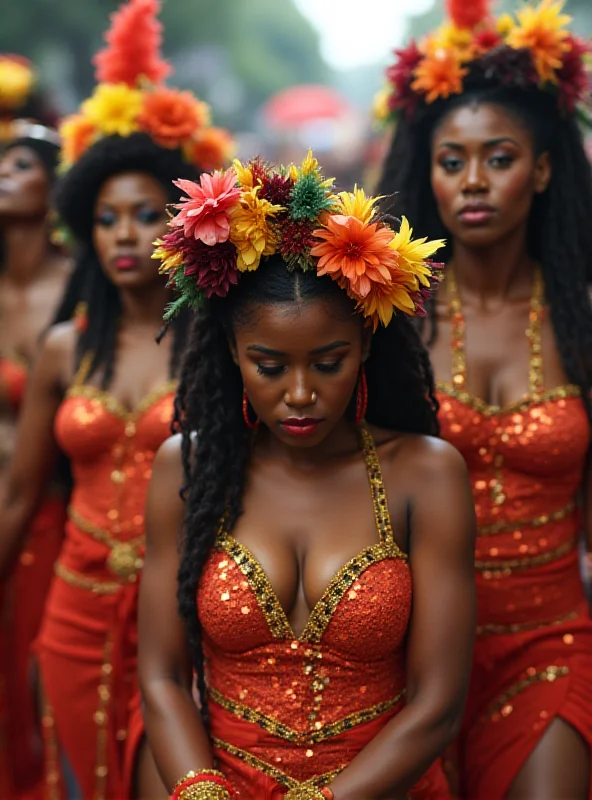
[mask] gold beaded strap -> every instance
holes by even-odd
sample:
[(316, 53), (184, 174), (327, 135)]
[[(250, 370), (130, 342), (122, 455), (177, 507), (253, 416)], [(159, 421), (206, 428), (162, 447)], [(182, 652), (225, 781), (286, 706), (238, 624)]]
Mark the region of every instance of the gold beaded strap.
[(90, 373), (90, 372), (94, 358), (94, 352), (90, 351), (83, 355), (73, 379), (70, 389), (82, 387), (85, 383)]
[[(363, 422), (359, 427), (360, 435), (367, 469), (368, 479), (372, 496), (373, 506), (377, 529), (380, 541), (387, 544), (394, 544), (394, 539), (382, 473), (373, 437), (367, 424)], [(405, 554), (400, 551), (400, 558), (406, 558)]]

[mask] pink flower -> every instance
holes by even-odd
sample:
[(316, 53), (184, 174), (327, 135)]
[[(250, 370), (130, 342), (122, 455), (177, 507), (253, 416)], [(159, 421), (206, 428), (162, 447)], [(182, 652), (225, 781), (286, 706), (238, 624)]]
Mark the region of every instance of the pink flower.
[(211, 246), (229, 240), (230, 226), (227, 211), (237, 203), (242, 191), (237, 185), (237, 176), (232, 168), (224, 172), (220, 171), (202, 174), (198, 183), (182, 179), (174, 182), (176, 186), (186, 193), (189, 197), (182, 197), (177, 207), (181, 212), (170, 221), (172, 226), (183, 227), (185, 236), (200, 240), (206, 245)]

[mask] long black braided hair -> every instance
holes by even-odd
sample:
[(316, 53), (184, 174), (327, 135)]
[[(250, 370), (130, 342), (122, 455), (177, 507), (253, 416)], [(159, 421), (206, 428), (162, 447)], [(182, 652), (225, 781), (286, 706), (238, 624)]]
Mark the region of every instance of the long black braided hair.
[[(582, 134), (575, 116), (559, 114), (556, 96), (551, 92), (494, 85), (476, 73), (465, 80), (466, 90), (462, 95), (421, 107), (412, 119), (402, 119), (396, 129), (379, 184), (378, 193), (389, 196), (385, 203), (393, 214), (404, 208), (412, 221), (417, 234), (431, 238), (449, 238), (439, 216), (430, 180), (431, 139), (438, 122), (450, 111), (461, 106), (490, 102), (504, 109), (531, 131), (536, 155), (549, 151), (553, 173), (546, 191), (534, 199), (529, 221), (528, 244), (529, 253), (541, 266), (550, 315), (562, 364), (569, 381), (579, 386), (589, 414), (592, 420), (590, 393), (592, 386), (592, 309), (587, 288), (592, 281), (592, 170), (585, 153)], [(429, 303), (429, 344), (433, 343), (437, 335), (434, 299)], [(452, 254), (450, 242), (442, 254), (442, 260), (448, 260)]]
[[(146, 134), (138, 133), (128, 137), (110, 136), (94, 144), (66, 174), (57, 185), (55, 201), (60, 218), (72, 233), (76, 244), (76, 264), (53, 323), (70, 320), (78, 302), (84, 302), (87, 307), (87, 320), (78, 337), (76, 356), (76, 367), (86, 353), (94, 353), (89, 375), (102, 368), (102, 389), (108, 388), (112, 378), (117, 337), (121, 308), (118, 291), (101, 269), (92, 241), (95, 202), (101, 187), (109, 177), (124, 172), (142, 172), (152, 176), (164, 187), (169, 203), (178, 202), (181, 192), (173, 185), (172, 180), (182, 177), (192, 181), (197, 178), (196, 170), (184, 160), (180, 151), (157, 146)], [(190, 315), (183, 312), (172, 325), (174, 337), (169, 376), (174, 377), (179, 371), (182, 353), (187, 337)]]
[[(242, 512), (242, 502), (250, 451), (251, 435), (243, 420), (241, 404), (243, 387), (240, 371), (231, 356), (229, 341), (236, 326), (250, 320), (263, 305), (317, 301), (331, 303), (338, 313), (352, 315), (354, 305), (331, 278), (297, 270), (289, 271), (278, 255), (263, 261), (258, 270), (245, 274), (225, 299), (206, 301), (196, 315), (184, 357), (175, 405), (175, 428), (182, 434), (182, 458), (185, 478), (182, 495), (187, 504), (178, 585), (179, 609), (187, 630), (203, 703), (206, 703), (200, 626), (196, 611), (196, 593), (200, 575), (224, 517), (226, 530), (231, 530)], [(370, 355), (365, 364), (369, 397), (367, 421), (387, 429), (437, 435), (438, 427), (433, 375), (427, 353), (414, 326), (406, 316), (395, 316), (388, 328), (379, 328), (372, 339)], [(355, 397), (349, 408), (353, 420)]]

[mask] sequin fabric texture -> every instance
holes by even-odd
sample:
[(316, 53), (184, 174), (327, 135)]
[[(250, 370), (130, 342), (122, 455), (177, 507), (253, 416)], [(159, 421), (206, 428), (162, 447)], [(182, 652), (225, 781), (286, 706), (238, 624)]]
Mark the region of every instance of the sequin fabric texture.
[[(377, 455), (369, 432), (364, 426), (362, 435), (379, 541), (365, 549), (338, 572), (311, 613), (303, 633), (297, 638), (262, 568), (250, 552), (227, 532), (221, 531), (201, 578), (197, 609), (203, 626), (212, 733), (219, 766), (245, 798), (280, 798), (285, 790), (308, 780), (324, 786), (403, 707), (405, 699), (405, 640), (411, 609), (412, 587), (406, 556), (398, 548), (393, 537)], [(432, 792), (444, 781), (439, 767), (435, 766), (412, 797), (446, 797)]]

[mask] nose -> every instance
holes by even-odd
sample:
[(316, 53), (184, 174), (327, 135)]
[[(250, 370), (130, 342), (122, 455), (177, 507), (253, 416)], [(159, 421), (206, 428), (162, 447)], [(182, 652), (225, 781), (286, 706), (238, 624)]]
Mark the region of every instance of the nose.
[(122, 214), (117, 221), (116, 232), (116, 240), (118, 244), (124, 244), (135, 243), (137, 239), (135, 225), (131, 215)]
[(286, 391), (284, 395), (284, 401), (287, 406), (296, 409), (303, 409), (315, 404), (317, 399), (317, 395), (308, 382), (304, 373), (296, 373), (292, 383)]
[(487, 177), (480, 159), (476, 158), (470, 160), (468, 164), (467, 169), (463, 177), (462, 189), (463, 193), (470, 194), (478, 194), (487, 192), (489, 188)]

